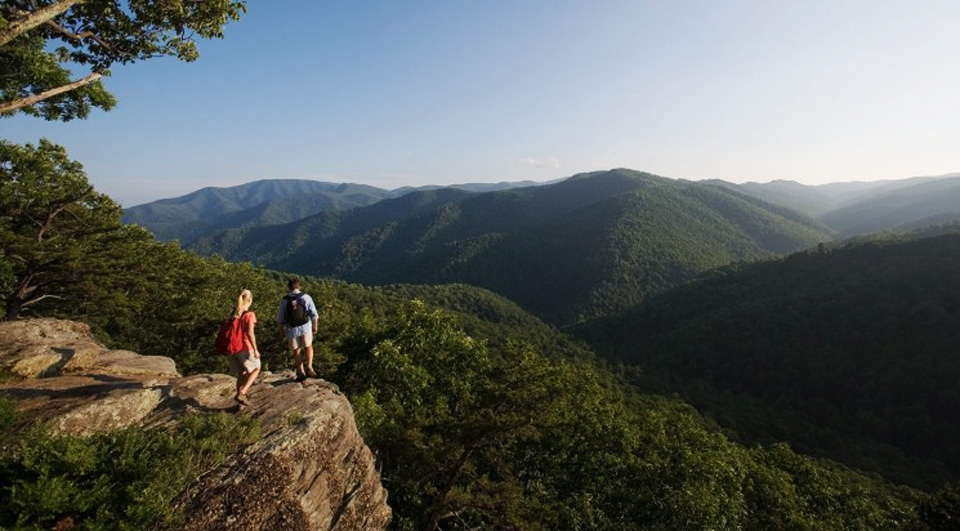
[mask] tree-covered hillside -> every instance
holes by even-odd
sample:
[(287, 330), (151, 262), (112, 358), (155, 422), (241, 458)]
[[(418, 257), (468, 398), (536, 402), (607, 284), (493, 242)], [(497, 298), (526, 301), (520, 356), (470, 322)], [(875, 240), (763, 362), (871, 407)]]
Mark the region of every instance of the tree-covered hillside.
[(553, 185), (439, 199), (424, 195), (418, 210), (398, 209), (394, 218), (387, 215), (391, 200), (343, 213), (326, 214), (284, 226), (227, 231), (202, 240), (193, 248), (200, 252), (249, 261), (273, 268), (369, 284), (412, 283), (470, 283), (504, 295), (551, 322), (563, 325), (617, 311), (712, 267), (794, 251), (831, 238), (824, 227), (798, 213), (722, 188), (663, 178), (627, 169), (579, 175)]
[(916, 177), (903, 179), (859, 182), (861, 181), (840, 182), (817, 185), (807, 185), (792, 181), (777, 180), (765, 183), (751, 182), (736, 184), (720, 180), (708, 180), (700, 182), (726, 187), (771, 203), (781, 205), (818, 218), (855, 203), (863, 202), (885, 195), (896, 195), (898, 190), (905, 189), (924, 183), (943, 178), (956, 177), (956, 175), (946, 175), (939, 177)]
[(960, 218), (960, 175), (932, 180), (923, 181), (908, 187), (876, 194), (825, 214), (820, 218), (823, 222), (844, 236), (854, 236), (887, 230), (896, 231), (906, 231), (927, 225), (946, 222)]
[(792, 181), (777, 180), (766, 183), (749, 182), (740, 184), (736, 184), (720, 180), (709, 180), (702, 183), (721, 186), (776, 204), (785, 206), (811, 216), (817, 216), (834, 209), (852, 196), (862, 193), (875, 183), (852, 183), (841, 189), (829, 189), (825, 186), (811, 186)]
[(879, 472), (893, 480), (928, 486), (960, 478), (960, 396), (955, 389), (960, 376), (960, 276), (960, 234), (947, 234), (938, 237), (908, 240), (891, 238), (799, 253), (784, 259), (731, 268), (659, 296), (616, 317), (585, 326), (578, 331), (607, 358), (640, 368), (637, 377), (649, 391), (681, 394), (748, 441), (789, 441), (803, 452), (828, 456), (859, 468)]
[(125, 209), (124, 222), (139, 224), (152, 232), (162, 241), (179, 240), (185, 245), (212, 231), (250, 226), (287, 223), (322, 212), (368, 205), (390, 196), (388, 191), (365, 185), (331, 183), (303, 180), (264, 180), (227, 188), (205, 188), (180, 197), (161, 200)]
[(399, 197), (408, 193), (433, 191), (445, 188), (470, 192), (486, 192), (541, 185), (532, 181), (488, 183), (469, 183), (444, 186), (401, 187), (390, 191), (366, 185), (329, 183), (304, 180), (263, 180), (229, 188), (205, 188), (184, 196), (156, 201), (126, 209), (124, 222), (138, 224), (148, 229), (161, 241), (177, 240), (184, 246), (190, 246), (201, 238), (214, 232), (238, 228), (289, 223), (325, 212), (329, 212), (370, 205), (384, 199)]

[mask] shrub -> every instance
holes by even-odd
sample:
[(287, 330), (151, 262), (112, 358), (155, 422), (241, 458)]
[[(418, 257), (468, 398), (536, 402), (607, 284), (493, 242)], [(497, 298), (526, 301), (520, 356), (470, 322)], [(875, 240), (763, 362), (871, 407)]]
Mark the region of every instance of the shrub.
[(156, 430), (148, 431), (135, 427), (83, 437), (56, 434), (40, 423), (19, 436), (0, 457), (0, 526), (19, 528), (51, 528), (59, 523), (65, 526), (76, 525), (82, 528), (142, 528), (162, 522), (175, 522), (178, 516), (170, 504), (199, 474), (220, 463), (240, 446), (252, 442), (258, 435), (258, 422), (250, 417), (215, 414), (188, 414), (182, 417), (178, 426), (170, 431)]

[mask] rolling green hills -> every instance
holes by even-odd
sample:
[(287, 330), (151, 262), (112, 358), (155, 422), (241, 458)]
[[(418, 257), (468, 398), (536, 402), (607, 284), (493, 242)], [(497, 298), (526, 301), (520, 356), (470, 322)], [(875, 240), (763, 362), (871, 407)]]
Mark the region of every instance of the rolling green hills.
[(702, 182), (725, 187), (776, 204), (782, 205), (815, 217), (827, 226), (836, 231), (839, 237), (849, 237), (885, 231), (905, 232), (929, 225), (949, 222), (960, 218), (960, 174), (950, 174), (936, 177), (917, 177), (905, 179), (869, 182), (845, 182), (820, 185), (806, 185), (791, 181), (753, 182), (737, 184), (716, 180)]
[(777, 180), (765, 183), (750, 182), (739, 184), (735, 184), (720, 180), (709, 180), (702, 183), (722, 186), (776, 204), (782, 205), (787, 207), (812, 216), (819, 216), (855, 199), (875, 188), (882, 186), (882, 183), (837, 183), (819, 186), (802, 184), (794, 181)]
[(350, 199), (355, 202), (364, 202), (363, 195), (371, 195), (379, 199), (387, 195), (386, 191), (371, 186), (350, 184), (340, 184), (303, 180), (263, 180), (226, 188), (207, 187), (183, 196), (161, 200), (125, 209), (124, 221), (131, 223), (164, 223), (180, 221), (190, 221), (213, 218), (254, 207), (270, 200), (322, 193), (327, 193)]
[(838, 231), (842, 236), (854, 236), (887, 230), (894, 231), (905, 231), (929, 225), (960, 219), (960, 177), (955, 176), (922, 182), (905, 188), (879, 193), (827, 213), (820, 218), (824, 223)]
[(370, 205), (386, 198), (394, 198), (413, 192), (427, 192), (445, 188), (473, 192), (486, 192), (541, 185), (532, 181), (488, 183), (468, 183), (443, 186), (404, 187), (393, 190), (385, 190), (371, 186), (346, 183), (332, 183), (304, 180), (263, 180), (227, 188), (208, 187), (180, 197), (165, 199), (125, 209), (124, 222), (138, 224), (150, 230), (161, 241), (177, 240), (186, 247), (213, 232), (230, 229), (289, 223), (324, 212), (329, 212)]
[(140, 224), (152, 232), (162, 241), (179, 240), (186, 245), (212, 231), (255, 225), (287, 223), (324, 211), (368, 205), (389, 196), (388, 191), (366, 185), (340, 184), (301, 180), (264, 180), (227, 188), (208, 187), (180, 197), (165, 199), (125, 209), (123, 222)]
[(345, 212), (326, 213), (288, 225), (225, 231), (202, 239), (192, 248), (204, 254), (219, 254), (231, 260), (247, 260), (266, 267), (369, 284), (416, 283), (469, 283), (495, 291), (554, 324), (565, 325), (617, 311), (713, 267), (790, 252), (831, 239), (825, 227), (800, 214), (724, 188), (663, 178), (628, 169), (578, 175), (553, 185), (477, 194), (447, 190), (420, 192)]
[(875, 471), (897, 481), (927, 486), (960, 479), (960, 397), (956, 383), (960, 378), (960, 269), (960, 234), (918, 239), (890, 238), (804, 252), (782, 259), (730, 268), (664, 294), (614, 317), (581, 327), (576, 333), (597, 348), (602, 357), (637, 368), (636, 378), (648, 391), (679, 393), (747, 441), (788, 441), (802, 452), (830, 457), (862, 469)]

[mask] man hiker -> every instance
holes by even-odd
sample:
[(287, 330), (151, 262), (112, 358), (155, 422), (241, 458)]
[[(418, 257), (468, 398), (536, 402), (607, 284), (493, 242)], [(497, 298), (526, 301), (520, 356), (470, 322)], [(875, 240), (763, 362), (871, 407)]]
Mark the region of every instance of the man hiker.
[(296, 381), (302, 381), (308, 377), (316, 378), (317, 376), (313, 369), (313, 336), (318, 332), (318, 313), (311, 297), (300, 291), (300, 281), (296, 278), (290, 278), (288, 282), (289, 293), (281, 299), (278, 311), (277, 321), (281, 332), (285, 337), (293, 353), (296, 365)]

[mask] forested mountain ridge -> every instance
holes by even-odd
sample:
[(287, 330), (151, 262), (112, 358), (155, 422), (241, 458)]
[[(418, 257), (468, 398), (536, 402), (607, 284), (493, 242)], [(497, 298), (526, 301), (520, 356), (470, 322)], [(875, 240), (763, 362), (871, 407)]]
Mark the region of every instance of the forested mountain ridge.
[(495, 183), (468, 183), (444, 185), (405, 186), (391, 190), (391, 195), (395, 197), (409, 192), (434, 190), (442, 188), (453, 188), (466, 191), (480, 193), (506, 190), (514, 188), (546, 185), (565, 180), (559, 179), (554, 181), (540, 182), (527, 180), (523, 181), (502, 181)]
[(820, 185), (806, 185), (791, 181), (753, 182), (735, 184), (719, 180), (702, 181), (731, 189), (814, 216), (843, 237), (848, 237), (884, 231), (904, 232), (925, 226), (960, 219), (960, 174), (948, 174), (935, 177), (917, 177), (905, 179), (868, 182), (843, 182)]
[(794, 251), (830, 239), (827, 229), (801, 214), (729, 190), (622, 169), (578, 175), (557, 184), (453, 197), (435, 205), (425, 201), (423, 211), (402, 210), (403, 217), (384, 216), (388, 201), (342, 213), (325, 214), (288, 225), (222, 232), (201, 240), (192, 248), (204, 254), (219, 254), (231, 260), (248, 260), (266, 267), (369, 284), (461, 282), (485, 287), (505, 296), (553, 323), (563, 325), (615, 311), (712, 267)]
[(960, 373), (960, 271), (960, 233), (927, 238), (895, 238), (806, 251), (783, 259), (729, 268), (708, 278), (670, 291), (617, 316), (584, 326), (576, 331), (606, 358), (638, 367), (643, 376), (637, 380), (647, 389), (663, 393), (677, 392), (748, 441), (787, 440), (802, 452), (828, 456), (858, 468), (879, 472), (891, 479), (927, 487), (960, 479), (960, 399), (955, 389)]
[[(394, 223), (463, 199), (472, 193), (456, 189), (441, 188), (434, 190), (412, 192), (399, 197), (382, 201), (364, 208), (325, 212), (289, 224), (243, 228), (215, 232), (197, 241), (190, 249), (203, 254), (217, 254), (235, 260), (251, 261), (275, 269), (284, 269), (276, 266), (280, 264), (295, 263), (303, 249), (314, 249), (321, 253), (332, 253), (339, 250), (339, 242), (335, 236), (341, 232), (361, 234), (376, 230), (385, 224)], [(312, 275), (309, 261), (302, 266), (285, 269)]]
[(336, 194), (341, 197), (358, 200), (357, 196), (370, 195), (378, 199), (388, 196), (388, 191), (370, 186), (345, 183), (331, 183), (306, 180), (262, 180), (230, 187), (207, 187), (182, 196), (160, 200), (127, 208), (124, 213), (124, 222), (133, 223), (159, 223), (208, 219), (248, 209), (274, 199), (289, 198), (319, 193)]
[(960, 175), (918, 183), (910, 187), (874, 194), (867, 198), (834, 210), (821, 216), (821, 221), (835, 229), (843, 236), (854, 236), (886, 230), (897, 231), (906, 231), (927, 225), (948, 222), (960, 218)]
[(124, 222), (138, 224), (150, 230), (161, 241), (178, 240), (183, 246), (189, 246), (197, 240), (215, 231), (254, 226), (289, 223), (327, 211), (345, 210), (350, 208), (369, 205), (384, 199), (399, 197), (408, 193), (432, 191), (445, 188), (474, 192), (488, 192), (543, 184), (531, 181), (488, 183), (469, 183), (440, 186), (403, 187), (392, 190), (350, 183), (332, 183), (308, 180), (275, 180), (262, 180), (227, 188), (208, 187), (183, 196), (165, 199), (131, 207), (125, 210)]
[(705, 184), (711, 184), (731, 189), (769, 202), (787, 207), (812, 216), (817, 216), (830, 211), (875, 187), (883, 186), (880, 183), (841, 183), (817, 186), (802, 184), (796, 181), (778, 180), (764, 183), (752, 182), (737, 184), (717, 179), (700, 181)]
[(123, 222), (140, 224), (152, 232), (162, 241), (179, 240), (186, 245), (211, 231), (248, 226), (287, 223), (325, 211), (368, 205), (390, 196), (388, 191), (365, 185), (329, 183), (304, 180), (263, 180), (227, 188), (208, 187), (180, 197), (165, 199), (125, 209)]

